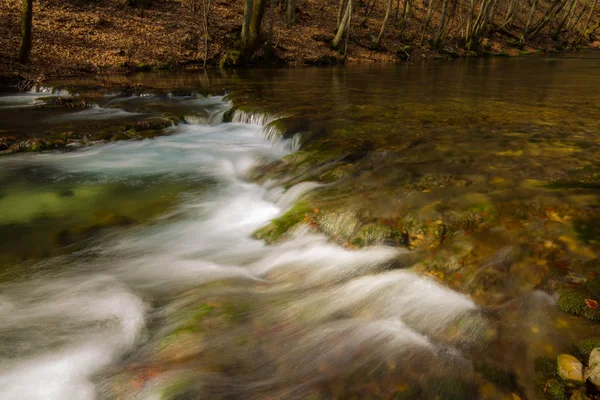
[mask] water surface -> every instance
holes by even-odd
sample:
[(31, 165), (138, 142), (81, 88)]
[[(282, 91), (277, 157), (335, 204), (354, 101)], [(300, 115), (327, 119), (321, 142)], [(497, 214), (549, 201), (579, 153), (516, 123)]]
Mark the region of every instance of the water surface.
[[(535, 371), (536, 360), (571, 351), (572, 342), (597, 334), (597, 323), (560, 312), (555, 305), (559, 290), (585, 281), (600, 271), (596, 255), (599, 249), (598, 153), (600, 121), (600, 61), (594, 52), (550, 58), (486, 59), (424, 64), (221, 72), (209, 74), (159, 74), (54, 82), (54, 96), (88, 97), (93, 106), (85, 109), (39, 109), (39, 93), (0, 96), (1, 133), (24, 137), (68, 131), (92, 133), (158, 116), (176, 116), (182, 123), (164, 129), (160, 138), (103, 143), (70, 151), (17, 154), (0, 158), (0, 392), (2, 399), (329, 399), (542, 398), (545, 379)], [(271, 245), (252, 237), (257, 230), (284, 214), (300, 200), (310, 207), (304, 223)], [(118, 94), (123, 84), (144, 83), (132, 93)], [(224, 111), (237, 106), (232, 122), (222, 123)]]

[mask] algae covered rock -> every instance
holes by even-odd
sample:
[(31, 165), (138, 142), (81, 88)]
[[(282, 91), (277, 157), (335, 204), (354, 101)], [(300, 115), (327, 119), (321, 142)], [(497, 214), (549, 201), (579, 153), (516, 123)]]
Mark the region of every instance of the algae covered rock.
[(565, 354), (560, 354), (557, 359), (557, 371), (559, 376), (564, 380), (571, 383), (582, 384), (584, 383), (583, 374), (583, 368), (582, 364), (578, 359), (571, 355)]
[(273, 220), (268, 224), (254, 232), (253, 237), (256, 239), (263, 240), (268, 244), (277, 242), (283, 238), (287, 233), (291, 232), (293, 228), (302, 223), (308, 221), (310, 214), (311, 216), (314, 212), (313, 208), (306, 202), (300, 201), (280, 217)]
[(392, 228), (386, 225), (382, 224), (373, 223), (365, 226), (361, 228), (357, 235), (353, 240), (353, 243), (362, 246), (369, 246), (381, 244), (385, 243), (389, 243), (395, 240), (396, 236)]

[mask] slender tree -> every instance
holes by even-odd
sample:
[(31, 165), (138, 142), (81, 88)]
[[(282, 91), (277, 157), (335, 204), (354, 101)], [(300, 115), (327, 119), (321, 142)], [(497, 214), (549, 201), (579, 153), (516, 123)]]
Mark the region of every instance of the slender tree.
[(578, 38), (575, 42), (575, 44), (578, 44), (584, 37), (587, 33), (590, 23), (593, 14), (597, 3), (597, 0), (593, 0), (593, 2), (589, 13), (583, 28), (579, 37)]
[(538, 1), (539, 0), (533, 0), (530, 10), (529, 14), (528, 19), (522, 33), (520, 42), (521, 46), (524, 46), (528, 36), (529, 29), (533, 20), (533, 19)]
[(204, 55), (203, 66), (205, 69), (207, 63), (209, 48), (209, 42), (210, 38), (209, 33), (209, 17), (211, 4), (211, 0), (202, 0), (203, 10), (203, 26), (205, 35), (205, 50)]
[(246, 42), (248, 39), (251, 19), (252, 17), (253, 4), (253, 0), (245, 0), (244, 15), (241, 36), (242, 43), (242, 47), (246, 47)]
[(382, 24), (380, 32), (374, 44), (374, 47), (377, 48), (380, 46), (380, 41), (384, 34), (388, 21), (389, 18), (392, 12), (393, 6), (393, 0), (389, 0), (388, 3), (386, 10), (385, 16), (383, 21)]
[(244, 21), (242, 28), (242, 32), (240, 54), (240, 58), (239, 63), (247, 63), (260, 45), (260, 40), (261, 28), (267, 1), (268, 0), (246, 0), (245, 6)]
[(287, 9), (287, 22), (288, 26), (290, 26), (294, 24), (295, 20), (296, 0), (288, 0)]
[(346, 10), (341, 20), (336, 32), (336, 35), (332, 43), (332, 48), (337, 48), (339, 45), (343, 37), (343, 35), (346, 31), (346, 29), (349, 29), (349, 25), (351, 17), (352, 8), (352, 4), (351, 4), (353, 0), (348, 0), (347, 7), (346, 5)]
[(32, 45), (32, 29), (33, 7), (33, 0), (22, 0), (21, 30), (21, 37), (22, 41), (19, 53), (19, 60), (23, 63), (28, 63)]

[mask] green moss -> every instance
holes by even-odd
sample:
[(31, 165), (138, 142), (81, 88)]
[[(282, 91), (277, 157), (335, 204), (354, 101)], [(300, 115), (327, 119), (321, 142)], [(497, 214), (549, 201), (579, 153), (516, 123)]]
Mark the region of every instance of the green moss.
[(246, 303), (242, 302), (235, 302), (237, 303), (225, 304), (223, 307), (224, 317), (228, 320), (232, 322), (238, 322), (242, 321), (247, 318), (250, 310), (250, 305)]
[(494, 367), (486, 363), (481, 363), (475, 366), (475, 370), (481, 374), (484, 378), (500, 387), (510, 391), (514, 390), (516, 387), (516, 377), (513, 372), (497, 368)]
[(188, 391), (193, 382), (188, 379), (180, 379), (173, 382), (169, 384), (161, 390), (160, 397), (161, 400), (174, 400)]
[(547, 357), (539, 356), (534, 361), (534, 368), (536, 372), (541, 375), (545, 378), (557, 378), (556, 360), (551, 359)]
[(583, 359), (586, 360), (588, 359), (592, 350), (596, 348), (600, 347), (600, 336), (592, 338), (581, 340), (573, 344)]
[(359, 246), (370, 246), (374, 245), (381, 244), (389, 240), (397, 240), (401, 234), (395, 232), (392, 228), (386, 225), (382, 224), (373, 223), (364, 226), (360, 230), (356, 236), (352, 240), (353, 243)]
[(427, 389), (429, 390), (431, 395), (427, 398), (437, 398), (447, 400), (460, 400), (478, 398), (476, 387), (472, 384), (459, 379), (445, 378), (432, 383), (431, 387)]
[(600, 322), (600, 309), (594, 309), (588, 306), (585, 300), (589, 298), (585, 293), (577, 291), (572, 291), (563, 294), (559, 297), (558, 304), (559, 309), (565, 312), (584, 317), (594, 321)]
[(201, 304), (194, 312), (194, 314), (193, 319), (197, 322), (204, 318), (205, 317), (215, 313), (216, 309), (217, 310), (216, 306), (207, 304)]
[(546, 382), (544, 393), (546, 398), (553, 400), (568, 400), (567, 394), (564, 386), (559, 380), (555, 379), (551, 379)]
[(273, 220), (270, 223), (254, 232), (253, 237), (260, 240), (263, 240), (267, 243), (273, 243), (279, 241), (283, 237), (293, 228), (304, 221), (307, 216), (313, 213), (313, 210), (306, 201), (299, 202), (284, 214), (280, 217)]

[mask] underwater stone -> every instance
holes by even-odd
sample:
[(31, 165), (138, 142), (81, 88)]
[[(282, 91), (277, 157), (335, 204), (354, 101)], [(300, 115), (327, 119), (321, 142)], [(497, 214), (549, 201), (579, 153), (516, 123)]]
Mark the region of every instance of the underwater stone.
[(600, 347), (593, 349), (590, 355), (589, 362), (588, 361), (589, 368), (586, 372), (587, 379), (599, 389), (600, 389)]
[(583, 374), (583, 367), (581, 363), (573, 356), (566, 354), (560, 354), (557, 359), (557, 371), (559, 376), (564, 380), (568, 382), (582, 384), (584, 383)]

